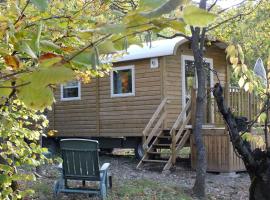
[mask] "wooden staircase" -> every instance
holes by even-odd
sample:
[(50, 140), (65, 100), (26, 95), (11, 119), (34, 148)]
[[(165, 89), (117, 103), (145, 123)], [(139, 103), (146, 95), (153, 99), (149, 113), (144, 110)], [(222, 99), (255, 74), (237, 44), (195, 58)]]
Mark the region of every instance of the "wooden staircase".
[[(191, 118), (190, 105), (191, 107), (191, 100), (188, 101), (185, 107), (182, 111), (178, 116), (175, 122), (170, 130), (166, 130), (162, 129), (162, 125), (166, 117), (166, 113), (164, 110), (165, 105), (169, 103), (166, 97), (158, 107), (145, 128), (143, 132), (144, 137), (144, 141), (143, 146), (145, 153), (143, 157), (137, 166), (137, 168), (141, 168), (143, 164), (148, 163), (160, 163), (164, 165), (163, 170), (167, 170), (171, 168), (175, 164), (176, 160), (176, 152), (183, 148), (189, 138), (190, 134), (190, 129), (186, 128)], [(161, 157), (166, 156), (166, 159)]]

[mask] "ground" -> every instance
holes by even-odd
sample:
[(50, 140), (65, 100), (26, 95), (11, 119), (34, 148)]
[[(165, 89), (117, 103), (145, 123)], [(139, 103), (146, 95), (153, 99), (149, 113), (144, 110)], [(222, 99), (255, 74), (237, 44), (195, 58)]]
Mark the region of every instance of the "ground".
[[(195, 199), (190, 192), (195, 179), (195, 172), (190, 169), (188, 162), (180, 162), (173, 171), (168, 171), (162, 174), (159, 167), (151, 168), (147, 167), (141, 170), (135, 169), (138, 162), (132, 155), (103, 155), (100, 157), (101, 163), (107, 162), (111, 163), (110, 169), (113, 179), (113, 186), (109, 196), (108, 200), (118, 200), (122, 199), (127, 200), (139, 200), (143, 199), (148, 200), (184, 200)], [(223, 200), (244, 200), (248, 199), (248, 189), (250, 182), (247, 173), (233, 174), (219, 174), (207, 173), (207, 199), (214, 200), (214, 199)], [(38, 181), (27, 186), (34, 189), (37, 191), (35, 195), (28, 199), (45, 200), (49, 200), (53, 199), (52, 192), (53, 185), (55, 181), (60, 175), (56, 165), (47, 165), (42, 167), (42, 177), (36, 179)], [(69, 200), (79, 200), (86, 199), (93, 200), (99, 198), (93, 197), (89, 198), (85, 195), (70, 195), (62, 194), (56, 199)]]

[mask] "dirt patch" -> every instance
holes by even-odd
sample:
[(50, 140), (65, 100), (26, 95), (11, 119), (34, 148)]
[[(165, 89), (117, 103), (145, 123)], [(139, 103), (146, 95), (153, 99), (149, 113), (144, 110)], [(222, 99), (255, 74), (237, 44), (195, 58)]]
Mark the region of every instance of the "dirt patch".
[[(110, 168), (110, 172), (113, 178), (113, 184), (112, 193), (109, 199), (137, 199), (134, 195), (124, 198), (118, 196), (119, 188), (123, 188), (124, 185), (133, 181), (138, 181), (145, 180), (154, 183), (162, 184), (155, 188), (163, 187), (172, 188), (176, 193), (178, 189), (186, 192), (185, 193), (192, 196), (191, 189), (195, 180), (195, 172), (191, 170), (186, 162), (179, 163), (173, 171), (161, 173), (162, 166), (155, 165), (147, 166), (139, 170), (135, 168), (138, 162), (133, 156), (127, 155), (123, 156), (117, 155), (102, 155), (100, 158), (101, 163), (109, 162), (111, 164)], [(248, 189), (250, 182), (247, 173), (233, 174), (217, 174), (207, 173), (207, 193), (208, 199), (215, 200), (213, 199), (224, 200), (244, 200), (248, 199)], [(60, 173), (55, 165), (45, 166), (42, 168), (43, 174), (43, 178), (38, 178), (36, 183), (28, 186), (38, 191), (32, 199), (47, 200), (53, 199), (52, 194), (52, 189), (54, 183), (60, 175)], [(77, 200), (84, 199), (88, 196), (75, 194), (65, 195), (67, 194), (61, 194), (61, 199), (66, 200), (76, 199)], [(138, 198), (141, 199), (172, 199), (163, 195), (162, 197), (158, 196), (154, 198)], [(167, 191), (170, 190), (164, 190), (162, 194)], [(89, 199), (98, 199), (94, 197)], [(143, 193), (147, 193), (147, 189), (146, 192), (144, 190)], [(152, 192), (158, 194), (157, 191)], [(189, 199), (187, 198), (179, 198), (182, 199)], [(196, 199), (191, 197), (190, 199)], [(150, 188), (149, 190), (154, 190)]]

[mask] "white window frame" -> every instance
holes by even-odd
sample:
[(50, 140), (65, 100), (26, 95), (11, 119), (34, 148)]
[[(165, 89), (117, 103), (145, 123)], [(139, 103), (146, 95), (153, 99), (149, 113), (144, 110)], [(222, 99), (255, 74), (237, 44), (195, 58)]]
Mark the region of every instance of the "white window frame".
[[(134, 65), (129, 65), (129, 66), (113, 67), (112, 71), (110, 72), (110, 76), (111, 92), (111, 97), (120, 97), (135, 96), (135, 69)], [(114, 94), (114, 88), (113, 79), (114, 77), (113, 72), (115, 71), (128, 70), (126, 69), (131, 69), (132, 83), (132, 92), (130, 93)]]
[[(61, 91), (61, 101), (67, 101), (76, 100), (80, 100), (81, 98), (81, 82), (79, 81), (77, 81), (78, 85), (76, 86), (66, 86), (63, 84), (62, 83), (60, 87)], [(78, 88), (78, 96), (76, 97), (64, 97), (63, 94), (64, 86), (66, 89), (73, 88)]]
[[(181, 62), (182, 80), (182, 101), (183, 109), (186, 105), (186, 93), (185, 76), (185, 60), (194, 61), (194, 57), (189, 55), (181, 55)], [(211, 58), (207, 58), (203, 57), (204, 61), (210, 64), (210, 86), (211, 88), (214, 87), (213, 74), (213, 59)], [(214, 108), (212, 105), (211, 107), (211, 111), (213, 114), (214, 110)], [(198, 87), (198, 82), (196, 79), (196, 87)], [(196, 72), (195, 70), (195, 76), (197, 80)], [(211, 97), (213, 97), (213, 95), (211, 92)], [(211, 121), (214, 121), (214, 119), (211, 119)], [(213, 115), (212, 116), (213, 118)]]

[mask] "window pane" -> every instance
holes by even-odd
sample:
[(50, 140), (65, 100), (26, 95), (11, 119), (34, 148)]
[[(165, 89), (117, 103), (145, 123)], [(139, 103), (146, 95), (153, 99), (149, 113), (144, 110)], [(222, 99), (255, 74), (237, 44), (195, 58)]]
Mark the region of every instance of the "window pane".
[(78, 88), (63, 88), (63, 98), (67, 98), (78, 97)]
[(72, 81), (68, 82), (68, 83), (63, 86), (65, 87), (78, 87), (78, 81)]
[(113, 74), (113, 93), (115, 94), (119, 94), (132, 93), (132, 70), (130, 69), (125, 69), (127, 70), (122, 70), (114, 71)]

